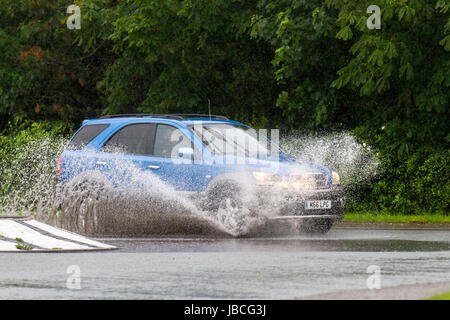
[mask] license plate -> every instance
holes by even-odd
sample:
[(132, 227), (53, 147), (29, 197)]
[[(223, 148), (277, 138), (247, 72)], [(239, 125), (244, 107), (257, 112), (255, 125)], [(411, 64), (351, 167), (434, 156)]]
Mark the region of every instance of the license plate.
[(311, 210), (316, 209), (331, 209), (331, 200), (311, 200), (305, 202), (305, 209)]

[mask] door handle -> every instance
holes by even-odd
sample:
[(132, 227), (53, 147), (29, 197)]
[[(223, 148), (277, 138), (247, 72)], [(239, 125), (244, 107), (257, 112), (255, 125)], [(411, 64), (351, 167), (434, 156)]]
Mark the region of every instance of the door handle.
[(151, 169), (156, 170), (160, 169), (160, 166), (154, 165), (149, 165), (148, 168)]
[(100, 165), (103, 166), (107, 165), (107, 163), (103, 161), (98, 161), (97, 160), (96, 165)]

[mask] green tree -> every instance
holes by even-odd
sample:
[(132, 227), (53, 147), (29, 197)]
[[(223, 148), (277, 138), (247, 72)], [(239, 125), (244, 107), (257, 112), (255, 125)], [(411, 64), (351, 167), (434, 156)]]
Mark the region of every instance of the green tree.
[[(425, 179), (422, 175), (435, 176), (435, 181), (428, 180), (428, 184), (448, 190), (448, 183), (437, 178), (431, 170), (442, 170), (432, 166), (427, 167), (431, 172), (423, 173), (423, 167), (431, 161), (442, 164), (447, 162), (448, 153), (443, 151), (448, 149), (450, 139), (449, 130), (450, 70), (449, 39), (450, 24), (449, 11), (450, 5), (448, 1), (377, 1), (381, 9), (382, 21), (381, 30), (369, 30), (366, 25), (367, 16), (366, 9), (373, 2), (365, 1), (328, 0), (325, 4), (339, 9), (338, 21), (340, 29), (336, 36), (343, 41), (351, 44), (350, 52), (351, 57), (338, 72), (338, 77), (332, 84), (333, 89), (349, 88), (358, 93), (367, 103), (362, 107), (371, 109), (369, 117), (365, 117), (356, 132), (381, 150), (389, 169), (383, 179), (374, 188), (379, 206), (410, 212), (417, 210), (427, 210), (431, 204), (413, 183), (414, 179)], [(449, 211), (448, 201), (441, 201), (440, 210)]]
[[(206, 2), (192, 1), (120, 1), (110, 10), (94, 5), (100, 1), (90, 0), (83, 2), (82, 10), (87, 18), (80, 36), (80, 42), (111, 41), (118, 58), (106, 69), (105, 78), (101, 81), (100, 86), (108, 105), (105, 112), (110, 113), (137, 111), (152, 113), (182, 112), (189, 113), (207, 113), (210, 104), (212, 113), (225, 114), (245, 121), (267, 126), (267, 114), (271, 114), (277, 94), (270, 63), (272, 54), (270, 46), (250, 39), (248, 33), (250, 25), (250, 13), (254, 6), (253, 1), (210, 1)], [(101, 26), (102, 30), (94, 33), (96, 17), (101, 16), (107, 21)]]
[(78, 30), (69, 30), (66, 26), (65, 22), (68, 16), (66, 12), (68, 2), (63, 0), (51, 1), (1, 0), (0, 5), (0, 72), (0, 130), (4, 129), (8, 124), (17, 125), (29, 120), (56, 119), (63, 120), (69, 124), (95, 114), (95, 110), (100, 107), (96, 87), (96, 83), (103, 74), (104, 64), (108, 62), (108, 55), (103, 54), (108, 50), (101, 51), (97, 48), (88, 52), (74, 42)]

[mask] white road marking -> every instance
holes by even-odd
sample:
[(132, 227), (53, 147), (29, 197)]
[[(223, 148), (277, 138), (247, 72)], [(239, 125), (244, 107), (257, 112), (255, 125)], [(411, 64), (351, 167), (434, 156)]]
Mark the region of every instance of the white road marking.
[(18, 251), (20, 250), (16, 248), (16, 244), (12, 243), (13, 242), (4, 241), (0, 240), (0, 251)]
[(88, 238), (78, 235), (74, 233), (57, 228), (51, 226), (34, 220), (30, 220), (28, 221), (24, 221), (24, 223), (29, 225), (43, 230), (52, 234), (56, 236), (66, 238), (75, 241), (84, 243), (88, 245), (93, 246), (100, 248), (111, 249), (116, 247), (104, 244), (100, 242), (88, 239)]
[[(55, 251), (74, 250), (91, 250), (114, 249), (115, 247), (91, 240), (79, 235), (56, 228), (50, 226), (33, 220), (20, 221), (20, 223), (11, 219), (0, 219), (0, 251), (23, 251), (16, 248), (16, 244), (20, 244), (20, 240), (15, 243), (15, 240), (19, 238), (27, 244), (35, 246), (32, 251), (49, 250)], [(35, 229), (31, 229), (31, 227), (42, 229), (42, 233)], [(66, 242), (62, 237), (68, 239)], [(2, 237), (7, 238), (2, 241)], [(55, 235), (54, 239), (51, 235)], [(79, 242), (79, 243), (72, 242), (74, 241)]]

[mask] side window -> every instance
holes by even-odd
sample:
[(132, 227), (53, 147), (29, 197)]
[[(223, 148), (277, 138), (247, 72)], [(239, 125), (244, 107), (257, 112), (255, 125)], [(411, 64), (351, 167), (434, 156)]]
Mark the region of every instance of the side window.
[(154, 150), (153, 155), (157, 157), (172, 158), (178, 158), (178, 149), (183, 147), (188, 148), (192, 148), (193, 146), (191, 141), (181, 130), (169, 125), (157, 125), (157, 127), (154, 145)]
[(101, 124), (97, 125), (87, 125), (82, 127), (70, 141), (66, 148), (68, 150), (81, 150), (102, 132), (108, 128), (110, 124)]
[(142, 155), (152, 155), (152, 138), (154, 135), (155, 125), (147, 123), (140, 124), (128, 125), (119, 130), (114, 136), (105, 143), (102, 149), (103, 152)]

